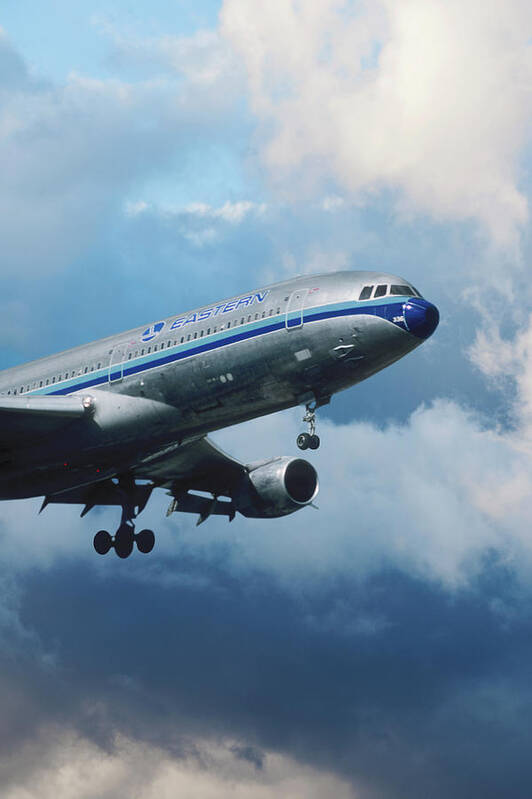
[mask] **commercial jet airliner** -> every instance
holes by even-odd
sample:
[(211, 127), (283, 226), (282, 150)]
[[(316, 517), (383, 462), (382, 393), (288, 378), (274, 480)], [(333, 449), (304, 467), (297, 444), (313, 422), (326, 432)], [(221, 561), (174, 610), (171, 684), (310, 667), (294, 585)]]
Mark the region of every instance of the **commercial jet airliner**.
[(97, 505), (121, 507), (121, 522), (114, 536), (102, 529), (94, 537), (94, 547), (100, 555), (113, 549), (120, 558), (129, 557), (135, 545), (141, 553), (152, 551), (155, 533), (146, 529), (136, 533), (134, 523), (155, 488), (165, 488), (171, 497), (168, 512), (196, 512), (199, 524), (214, 514), (234, 519), (236, 512), (251, 518), (282, 517), (311, 504), (318, 493), (318, 475), (309, 460), (286, 455), (245, 465), (223, 453), (206, 437), (210, 432), (297, 405), (305, 406), (308, 429), (296, 438), (300, 450), (318, 448), (315, 411), (329, 402), (332, 395), (365, 379), (412, 351), (433, 333), (439, 322), (439, 311), (405, 279), (389, 274), (354, 271), (302, 277), (279, 283), (0, 372), (0, 500), (44, 496), (42, 509), (51, 503), (82, 503), (82, 516)]

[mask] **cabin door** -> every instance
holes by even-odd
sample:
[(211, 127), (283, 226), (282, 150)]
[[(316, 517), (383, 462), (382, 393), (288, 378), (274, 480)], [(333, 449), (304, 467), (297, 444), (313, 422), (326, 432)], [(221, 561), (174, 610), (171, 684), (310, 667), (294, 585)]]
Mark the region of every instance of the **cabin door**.
[(126, 348), (125, 344), (121, 343), (115, 346), (111, 352), (110, 357), (108, 376), (108, 383), (119, 383), (123, 378), (123, 372)]
[(303, 318), (305, 302), (308, 293), (308, 289), (301, 289), (293, 292), (289, 299), (286, 311), (285, 324), (287, 330), (301, 328), (303, 324)]

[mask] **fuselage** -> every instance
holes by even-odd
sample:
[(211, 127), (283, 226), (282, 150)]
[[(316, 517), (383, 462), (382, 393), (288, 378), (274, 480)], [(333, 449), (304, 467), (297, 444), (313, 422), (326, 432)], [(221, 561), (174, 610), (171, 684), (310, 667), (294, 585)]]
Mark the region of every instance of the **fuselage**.
[(99, 396), (102, 410), (90, 425), (74, 422), (61, 436), (53, 435), (30, 441), (22, 434), (16, 447), (5, 452), (0, 467), (0, 497), (38, 496), (95, 480), (95, 471), (103, 477), (124, 473), (133, 462), (156, 455), (170, 443), (192, 440), (217, 429), (306, 402), (327, 403), (333, 394), (366, 379), (419, 346), (436, 328), (439, 312), (420, 296), (407, 280), (394, 275), (371, 272), (343, 272), (303, 277), (271, 285), (17, 367), (0, 372), (0, 396), (81, 394)]

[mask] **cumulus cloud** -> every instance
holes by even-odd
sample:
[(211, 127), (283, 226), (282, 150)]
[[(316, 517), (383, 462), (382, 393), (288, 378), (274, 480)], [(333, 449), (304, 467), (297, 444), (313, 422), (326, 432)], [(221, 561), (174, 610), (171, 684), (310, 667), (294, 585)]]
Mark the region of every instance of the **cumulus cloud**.
[(221, 30), (245, 66), (252, 109), (258, 119), (263, 159), (275, 178), (288, 192), (333, 180), (343, 192), (369, 201), (379, 191), (397, 192), (400, 211), (428, 213), (438, 220), (475, 220), (494, 243), (513, 249), (528, 217), (528, 203), (520, 187), (520, 159), (530, 119), (530, 85), (532, 66), (530, 39), (532, 12), (524, 0), (463, 3), (440, 0), (380, 0), (356, 4), (341, 0), (316, 0), (303, 4), (278, 0), (256, 9), (242, 0), (225, 0), (221, 16)]
[[(0, 771), (13, 778), (4, 781), (3, 796), (7, 799), (107, 799), (132, 794), (138, 799), (170, 799), (176, 796), (185, 796), (189, 799), (266, 799), (282, 796), (288, 799), (324, 799), (333, 795), (339, 799), (354, 799), (353, 789), (348, 783), (339, 778), (300, 764), (288, 757), (271, 753), (263, 757), (264, 764), (259, 771), (254, 764), (239, 754), (243, 749), (229, 741), (222, 743), (200, 740), (188, 742), (189, 754), (181, 758), (172, 758), (165, 749), (117, 735), (112, 752), (105, 752), (91, 741), (68, 729), (54, 728), (43, 731), (39, 737), (24, 746), (16, 755), (9, 766), (0, 762)], [(29, 771), (22, 767), (30, 762), (33, 766)]]
[(197, 92), (187, 93), (187, 77), (130, 82), (114, 79), (100, 81), (72, 73), (64, 85), (37, 82), (29, 73), (4, 34), (0, 35), (0, 61), (7, 65), (2, 75), (2, 106), (0, 112), (0, 167), (2, 174), (0, 193), (0, 233), (3, 244), (3, 275), (57, 271), (89, 247), (94, 237), (120, 209), (123, 196), (135, 182), (163, 173), (177, 156), (182, 164), (197, 146), (203, 132), (209, 127), (209, 138), (212, 142), (211, 121), (226, 114), (229, 103), (220, 92), (216, 106), (203, 104)]
[[(489, 550), (500, 551), (526, 584), (532, 570), (532, 545), (527, 522), (532, 512), (529, 487), (532, 482), (532, 463), (513, 434), (498, 433), (486, 426), (486, 420), (446, 400), (416, 411), (405, 426), (392, 424), (382, 427), (367, 423), (340, 425), (325, 421), (320, 427), (323, 446), (313, 458), (320, 474), (321, 492), (317, 500), (319, 513), (310, 508), (272, 525), (258, 522), (252, 535), (240, 538), (235, 557), (250, 565), (265, 564), (288, 585), (294, 580), (311, 581), (344, 572), (362, 575), (376, 572), (387, 563), (424, 579), (441, 581), (452, 590), (475, 579)], [(293, 440), (300, 427), (295, 414), (261, 420), (217, 435), (222, 444), (248, 461), (293, 450)]]
[(479, 330), (470, 351), (471, 359), (487, 378), (499, 385), (502, 390), (510, 389), (509, 395), (514, 397), (513, 402), (509, 403), (509, 410), (512, 414), (516, 429), (515, 437), (523, 447), (527, 447), (532, 453), (532, 315), (527, 325), (516, 332), (513, 338), (503, 337), (497, 325), (487, 325)]

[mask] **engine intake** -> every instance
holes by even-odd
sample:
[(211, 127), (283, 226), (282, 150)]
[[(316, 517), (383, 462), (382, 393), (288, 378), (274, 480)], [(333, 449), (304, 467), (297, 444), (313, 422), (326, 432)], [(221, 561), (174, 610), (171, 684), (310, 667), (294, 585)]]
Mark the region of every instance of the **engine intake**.
[(238, 510), (245, 516), (255, 518), (269, 518), (285, 516), (308, 505), (317, 495), (319, 488), (317, 472), (309, 462), (301, 458), (280, 457), (254, 466), (249, 466), (247, 483), (237, 501)]

